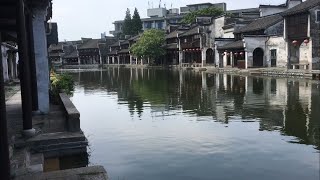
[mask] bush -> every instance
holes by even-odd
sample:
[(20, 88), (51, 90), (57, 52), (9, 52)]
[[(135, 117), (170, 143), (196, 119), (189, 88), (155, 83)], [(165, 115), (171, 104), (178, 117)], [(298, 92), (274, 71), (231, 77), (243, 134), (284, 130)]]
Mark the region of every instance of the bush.
[(59, 93), (65, 93), (71, 96), (74, 90), (74, 83), (73, 79), (70, 75), (66, 74), (57, 74), (53, 72), (51, 72), (50, 79), (51, 84), (50, 87), (50, 98), (52, 103), (57, 104), (61, 101), (60, 100)]

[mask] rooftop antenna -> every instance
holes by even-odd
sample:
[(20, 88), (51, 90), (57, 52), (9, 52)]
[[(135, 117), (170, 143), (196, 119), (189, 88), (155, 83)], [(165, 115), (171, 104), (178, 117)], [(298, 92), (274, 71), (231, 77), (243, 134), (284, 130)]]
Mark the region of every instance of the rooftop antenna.
[(173, 9), (173, 3), (171, 3), (171, 9)]
[(148, 1), (148, 9), (150, 9), (150, 1)]
[(161, 8), (161, 0), (160, 0), (159, 4), (159, 8)]

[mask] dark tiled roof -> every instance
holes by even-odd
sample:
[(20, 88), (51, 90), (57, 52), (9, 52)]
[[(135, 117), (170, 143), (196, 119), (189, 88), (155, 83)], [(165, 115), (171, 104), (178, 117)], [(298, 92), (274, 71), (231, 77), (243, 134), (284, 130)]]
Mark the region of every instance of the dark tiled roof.
[(102, 56), (106, 56), (108, 51), (108, 45), (105, 43), (99, 43), (98, 45), (100, 52), (100, 53)]
[(126, 41), (121, 42), (121, 45), (129, 45), (129, 41), (128, 40), (124, 40)]
[(63, 50), (63, 44), (65, 43), (62, 42), (57, 43), (59, 44), (51, 44), (49, 48), (49, 52), (53, 51), (62, 50)]
[(65, 55), (63, 58), (65, 59), (74, 58), (78, 58), (78, 55), (77, 50), (72, 51), (70, 54)]
[(178, 34), (181, 34), (186, 31), (177, 30), (172, 32), (167, 35), (166, 34), (166, 39), (178, 38), (177, 37)]
[(173, 43), (171, 44), (166, 44), (164, 47), (167, 49), (178, 49), (178, 47), (177, 43)]
[(98, 48), (98, 45), (101, 40), (102, 39), (90, 39), (86, 41), (77, 49), (91, 49)]
[(319, 6), (320, 4), (320, 0), (305, 0), (307, 1), (303, 2), (300, 4), (296, 6), (289, 9), (290, 10), (285, 11), (282, 13), (281, 14), (281, 15), (286, 16), (288, 16), (301, 13), (305, 12), (312, 8), (316, 6)]
[(108, 55), (117, 55), (117, 50), (114, 50), (110, 52), (109, 51)]
[(199, 34), (199, 28), (201, 27), (197, 26), (195, 27), (194, 27), (184, 33), (183, 32), (180, 36), (179, 34), (179, 37), (183, 37), (188, 36)]
[(133, 37), (130, 38), (129, 41), (136, 41), (140, 38), (142, 34), (138, 34), (140, 35), (137, 35)]
[(125, 54), (129, 53), (129, 49), (122, 49), (117, 53), (120, 54)]
[(236, 31), (234, 32), (236, 33), (240, 33), (251, 32), (260, 30), (264, 30), (269, 27), (273, 25), (274, 25), (284, 19), (283, 18), (283, 17), (278, 14), (274, 14), (276, 15), (267, 16), (259, 18), (255, 20), (246, 26), (243, 27)]
[(116, 47), (120, 46), (121, 43), (125, 41), (124, 40), (120, 40), (110, 45), (110, 47)]
[(232, 42), (224, 45), (220, 47), (218, 47), (218, 50), (222, 50), (233, 49), (240, 49), (244, 48), (243, 43), (243, 41), (241, 40), (233, 42)]
[(50, 52), (49, 55), (49, 57), (60, 57), (60, 53), (56, 52)]

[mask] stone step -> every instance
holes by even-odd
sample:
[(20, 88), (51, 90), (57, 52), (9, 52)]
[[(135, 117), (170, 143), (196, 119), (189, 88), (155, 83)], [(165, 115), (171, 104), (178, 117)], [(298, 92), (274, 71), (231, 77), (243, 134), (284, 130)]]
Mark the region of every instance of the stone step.
[(38, 153), (43, 153), (53, 151), (59, 151), (73, 149), (79, 149), (84, 148), (88, 146), (88, 142), (86, 141), (73, 141), (75, 142), (70, 142), (54, 144), (43, 145), (35, 146), (32, 147), (32, 151)]
[(56, 179), (63, 180), (108, 180), (108, 178), (107, 173), (103, 167), (99, 166), (92, 166), (94, 167), (89, 167), (74, 169), (65, 170), (52, 172), (44, 173), (37, 173), (24, 176), (20, 176), (15, 178), (17, 180), (31, 180), (29, 179), (40, 180)]
[(56, 133), (52, 133), (40, 134), (32, 138), (25, 140), (20, 140), (15, 142), (15, 148), (22, 148), (27, 146), (31, 147), (46, 146), (54, 144), (60, 144), (74, 142), (87, 142), (87, 140), (84, 134), (82, 133), (61, 132), (60, 132)]

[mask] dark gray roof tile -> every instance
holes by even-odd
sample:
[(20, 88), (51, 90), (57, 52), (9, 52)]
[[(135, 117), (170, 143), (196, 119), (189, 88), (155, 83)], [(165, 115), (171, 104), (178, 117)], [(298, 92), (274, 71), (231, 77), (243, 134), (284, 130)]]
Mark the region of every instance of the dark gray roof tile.
[(235, 33), (241, 33), (252, 32), (262, 30), (264, 30), (273, 25), (274, 25), (279, 22), (283, 20), (283, 17), (281, 15), (277, 14), (274, 15), (273, 15), (262, 17), (257, 19), (245, 26), (235, 31)]
[(307, 0), (301, 3), (302, 4), (296, 5), (296, 6), (289, 9), (290, 10), (285, 11), (282, 13), (280, 14), (283, 16), (288, 16), (301, 13), (305, 12), (314, 7), (319, 6), (320, 6), (320, 0)]

